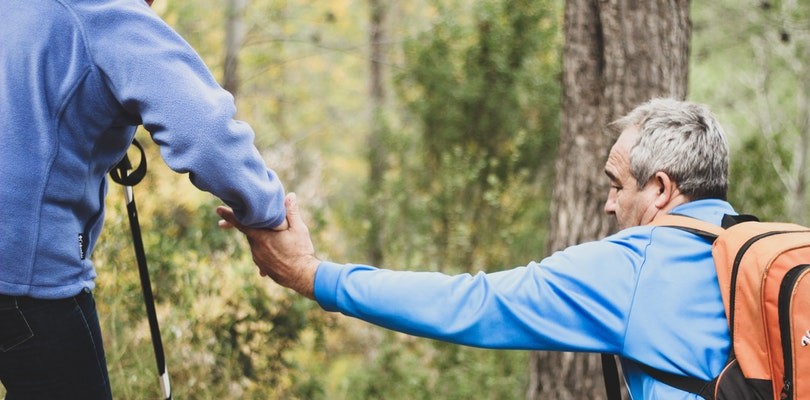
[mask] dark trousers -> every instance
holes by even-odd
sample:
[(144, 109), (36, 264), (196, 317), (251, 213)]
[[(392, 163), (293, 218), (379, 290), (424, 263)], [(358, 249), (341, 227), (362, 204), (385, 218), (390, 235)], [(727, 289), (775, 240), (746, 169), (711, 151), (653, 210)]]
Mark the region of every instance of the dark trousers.
[(0, 295), (0, 380), (7, 390), (6, 400), (37, 399), (112, 399), (99, 322), (92, 293), (86, 289), (76, 296), (58, 300), (47, 300)]

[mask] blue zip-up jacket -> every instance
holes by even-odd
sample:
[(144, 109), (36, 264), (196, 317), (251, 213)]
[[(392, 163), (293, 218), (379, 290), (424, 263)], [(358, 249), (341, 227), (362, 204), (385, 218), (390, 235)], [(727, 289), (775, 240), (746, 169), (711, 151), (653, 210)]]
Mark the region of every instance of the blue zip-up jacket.
[[(390, 271), (362, 265), (344, 265), (322, 262), (316, 272), (314, 294), (321, 307), (406, 333), (465, 345), (492, 348), (614, 353), (619, 355), (630, 394), (635, 399), (699, 399), (696, 395), (684, 392), (654, 380), (638, 368), (638, 362), (669, 372), (709, 380), (719, 374), (727, 359), (730, 345), (729, 332), (709, 243), (695, 235), (669, 227), (640, 226), (623, 230), (604, 239), (571, 247), (523, 267), (487, 274), (449, 276), (432, 272)], [(724, 214), (736, 214), (727, 202), (716, 200), (701, 200), (680, 205), (672, 211), (719, 225)]]
[(188, 175), (195, 186), (216, 196), (235, 209), (241, 222), (254, 227), (275, 227), (284, 221), (283, 188), (276, 175), (267, 168), (253, 143), (254, 133), (247, 124), (233, 119), (236, 112), (233, 97), (219, 86), (196, 52), (141, 0), (4, 0), (0, 17), (0, 205), (0, 294), (62, 299), (92, 286), (95, 273), (89, 257), (102, 227), (107, 172), (121, 159), (134, 135), (136, 126), (141, 123), (151, 134), (169, 168)]

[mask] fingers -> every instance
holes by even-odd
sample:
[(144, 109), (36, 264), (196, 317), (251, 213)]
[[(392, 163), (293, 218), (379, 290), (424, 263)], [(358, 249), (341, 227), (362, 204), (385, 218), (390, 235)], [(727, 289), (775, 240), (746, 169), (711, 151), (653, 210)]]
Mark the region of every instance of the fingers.
[[(270, 229), (274, 231), (284, 231), (290, 228), (295, 220), (299, 225), (303, 225), (297, 205), (297, 198), (295, 193), (289, 193), (285, 199), (285, 206), (287, 210), (287, 218), (277, 226)], [(216, 210), (217, 214), (223, 219), (218, 222), (218, 226), (223, 229), (236, 228), (245, 234), (248, 227), (243, 226), (237, 219), (232, 209), (226, 206), (219, 206)], [(291, 219), (291, 213), (293, 214)]]
[[(253, 230), (244, 226), (239, 223), (232, 209), (226, 206), (220, 206), (216, 208), (217, 214), (223, 219), (217, 222), (219, 227), (225, 229), (236, 228), (246, 235), (252, 248), (253, 245), (250, 234)], [(260, 276), (265, 277), (269, 276), (268, 272), (257, 265)], [(288, 229), (286, 219), (283, 224), (284, 229)]]
[(220, 206), (215, 209), (217, 213), (223, 220), (218, 221), (218, 226), (224, 229), (234, 228), (234, 227), (244, 233), (246, 229), (237, 219), (233, 211), (230, 207)]
[(267, 276), (283, 286), (293, 289), (309, 298), (313, 298), (314, 272), (320, 262), (315, 256), (314, 246), (309, 235), (309, 231), (302, 218), (295, 193), (290, 193), (285, 197), (286, 223), (281, 225), (289, 226), (286, 230), (278, 231), (279, 227), (272, 229), (256, 229), (244, 226), (237, 219), (232, 209), (225, 206), (217, 207), (216, 212), (223, 220), (219, 223), (221, 227), (233, 227), (245, 234), (251, 250), (251, 254), (261, 276)]

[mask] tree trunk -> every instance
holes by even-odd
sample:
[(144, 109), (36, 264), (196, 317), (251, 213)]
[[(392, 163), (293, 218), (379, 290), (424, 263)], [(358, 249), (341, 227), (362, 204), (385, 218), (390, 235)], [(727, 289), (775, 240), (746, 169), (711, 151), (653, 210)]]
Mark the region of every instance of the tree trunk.
[(810, 175), (807, 173), (810, 168), (810, 78), (806, 73), (799, 90), (797, 102), (799, 105), (799, 132), (798, 145), (796, 146), (794, 154), (794, 168), (796, 171), (796, 185), (792, 194), (791, 213), (792, 221), (804, 225), (810, 224), (810, 216), (808, 216), (808, 184), (810, 180)]
[[(653, 97), (664, 96), (684, 99), (687, 86), (689, 28), (689, 0), (567, 0), (565, 10), (563, 64), (563, 96), (559, 153), (555, 164), (556, 176), (553, 194), (548, 253), (582, 242), (599, 239), (614, 229), (614, 221), (603, 213), (603, 204), (607, 194), (607, 183), (603, 170), (608, 152), (616, 138), (605, 130), (606, 125), (639, 104)], [(530, 357), (528, 399), (605, 399), (599, 356), (556, 352), (536, 352)]]
[(226, 24), (225, 47), (225, 55), (223, 73), (223, 88), (228, 91), (235, 97), (237, 96), (240, 84), (238, 69), (239, 64), (238, 53), (242, 45), (244, 39), (245, 33), (243, 14), (246, 4), (246, 0), (228, 0), (226, 6)]
[[(792, 116), (782, 111), (770, 112), (773, 108), (767, 108), (765, 119), (769, 124), (777, 126), (780, 130), (795, 131), (797, 138), (791, 155), (792, 161), (790, 167), (777, 169), (786, 187), (787, 220), (804, 225), (810, 223), (810, 219), (807, 215), (808, 199), (808, 172), (810, 152), (810, 67), (807, 62), (810, 51), (810, 45), (807, 41), (808, 35), (804, 25), (809, 15), (810, 7), (793, 1), (784, 1), (779, 6), (778, 20), (784, 26), (779, 27), (779, 34), (775, 35), (767, 30), (763, 35), (766, 48), (757, 53), (764, 56), (761, 62), (763, 66), (763, 74), (768, 77), (775, 75), (773, 71), (773, 60), (783, 60), (791, 74), (790, 80), (795, 82), (796, 115)], [(779, 96), (778, 91), (766, 87), (765, 98)], [(768, 94), (776, 91), (775, 95)]]
[(369, 228), (367, 234), (367, 247), (369, 262), (373, 265), (381, 265), (383, 260), (382, 228), (385, 211), (385, 205), (383, 200), (384, 176), (388, 168), (387, 164), (386, 137), (388, 130), (384, 115), (386, 97), (384, 79), (385, 53), (384, 45), (385, 33), (385, 19), (387, 11), (386, 0), (369, 0), (370, 22), (369, 38), (370, 52), (370, 81), (371, 125), (368, 139), (369, 179), (367, 187), (367, 194), (369, 218)]

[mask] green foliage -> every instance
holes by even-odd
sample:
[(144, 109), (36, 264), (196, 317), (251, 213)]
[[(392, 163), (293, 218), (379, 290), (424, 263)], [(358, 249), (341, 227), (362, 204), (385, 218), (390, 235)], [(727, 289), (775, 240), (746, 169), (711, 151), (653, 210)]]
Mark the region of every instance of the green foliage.
[(794, 221), (800, 223), (810, 222), (810, 205), (807, 194), (809, 171), (810, 111), (810, 68), (806, 61), (810, 53), (810, 34), (805, 27), (810, 19), (810, 5), (805, 2), (775, 1), (747, 2), (725, 1), (695, 3), (692, 10), (694, 31), (690, 72), (690, 98), (709, 104), (718, 115), (730, 135), (732, 152), (730, 199), (740, 212), (758, 215), (761, 219)]
[[(407, 37), (390, 45), (399, 98), (383, 110), (390, 166), (380, 198), (384, 205), (384, 257), (392, 267), (448, 270), (500, 269), (541, 257), (559, 110), (560, 1), (489, 1), (475, 5), (473, 13), (458, 13), (473, 2), (422, 2), (392, 5), (390, 31)], [(237, 233), (218, 230), (213, 210), (218, 201), (192, 187), (186, 178), (167, 170), (150, 140), (144, 136), (150, 163), (149, 175), (135, 190), (172, 387), (177, 398), (216, 399), (502, 398), (522, 398), (527, 354), (464, 348), (387, 332), (322, 312), (317, 306), (259, 277), (244, 241)], [(242, 83), (238, 100), (240, 116), (255, 128), (260, 149), (289, 189), (298, 192), (318, 250), (326, 258), (362, 262), (365, 222), (362, 185), (365, 178), (365, 42), (364, 8), (352, 1), (323, 3), (252, 0), (244, 17), (248, 32), (240, 55)], [(99, 271), (97, 295), (114, 395), (123, 399), (159, 397), (159, 386), (122, 197), (117, 187), (111, 187), (104, 234), (93, 256)], [(224, 6), (217, 2), (176, 1), (156, 4), (156, 10), (198, 50), (217, 76), (221, 73)]]
[[(407, 108), (404, 127), (390, 122), (385, 144), (390, 155), (385, 188), (374, 200), (388, 205), (383, 225), (385, 267), (397, 269), (439, 270), (450, 274), (481, 270), (499, 270), (542, 257), (550, 193), (550, 178), (558, 130), (560, 41), (558, 1), (486, 1), (477, 3), (470, 15), (436, 5), (440, 12), (435, 22), (423, 33), (404, 43), (404, 67), (394, 76), (398, 95)], [(436, 399), (490, 398), (495, 399), (522, 398), (525, 389), (527, 353), (481, 350), (386, 333), (368, 356), (367, 367), (353, 372), (348, 378), (350, 391), (338, 393), (337, 398)], [(357, 215), (362, 221), (367, 206), (364, 202)]]
[[(382, 223), (385, 267), (456, 272), (505, 269), (543, 256), (560, 103), (561, 0), (414, 1), (389, 3), (389, 70), (397, 94), (376, 117), (384, 119), (387, 162), (383, 187), (373, 200), (385, 205)], [(151, 161), (147, 180), (135, 188), (169, 370), (176, 398), (205, 399), (521, 399), (526, 385), (527, 353), (466, 348), (393, 333), (319, 310), (317, 306), (259, 277), (243, 239), (237, 233), (218, 230), (213, 209), (219, 202), (189, 185), (187, 178), (166, 170), (149, 138), (143, 138)], [(332, 260), (363, 262), (369, 211), (362, 186), (367, 176), (367, 32), (365, 3), (340, 0), (331, 2), (251, 0), (244, 16), (247, 33), (240, 55), (242, 84), (238, 98), (240, 116), (254, 127), (260, 149), (287, 186), (298, 193), (320, 255)], [(695, 4), (690, 97), (713, 106), (732, 135), (733, 156), (731, 198), (740, 210), (774, 220), (789, 213), (782, 191), (796, 160), (799, 103), (794, 98), (803, 81), (787, 75), (806, 52), (800, 24), (777, 22), (806, 20), (806, 5), (777, 19), (774, 12), (784, 2), (769, 2), (771, 10), (725, 0)], [(158, 398), (159, 386), (121, 192), (113, 185), (109, 194), (105, 231), (93, 256), (99, 273), (97, 295), (114, 395), (123, 399)], [(155, 4), (156, 10), (196, 48), (217, 76), (222, 74), (224, 9), (223, 2), (174, 0)], [(755, 47), (773, 52), (756, 53), (753, 45), (762, 38), (776, 38), (779, 44)]]
[[(737, 209), (741, 212), (754, 214), (762, 220), (776, 221), (785, 219), (788, 214), (781, 182), (777, 170), (782, 169), (791, 163), (791, 154), (790, 150), (779, 137), (784, 135), (779, 135), (773, 141), (761, 135), (753, 135), (744, 139), (742, 145), (737, 148), (732, 159), (729, 195)], [(774, 163), (780, 164), (775, 167)]]
[[(186, 178), (169, 172), (157, 157), (157, 149), (148, 139), (142, 138), (150, 155), (148, 178), (134, 188), (168, 367), (176, 397), (208, 399), (239, 398), (296, 398), (296, 393), (314, 393), (317, 387), (297, 376), (299, 367), (287, 357), (305, 331), (320, 336), (322, 326), (311, 302), (282, 290), (259, 278), (246, 247), (235, 232), (226, 232), (218, 228), (213, 210), (219, 202), (191, 187)], [(99, 272), (97, 295), (114, 393), (117, 398), (158, 397), (159, 388), (152, 348), (124, 204), (123, 195), (111, 193), (105, 231), (93, 256)]]
[[(509, 268), (543, 256), (558, 125), (562, 0), (416, 0), (389, 3), (389, 73), (397, 93), (381, 112), (389, 168), (375, 201), (385, 205), (382, 226), (385, 267), (458, 272)], [(166, 169), (149, 138), (142, 137), (151, 162), (147, 179), (135, 189), (174, 398), (203, 399), (523, 399), (528, 353), (467, 348), (393, 333), (319, 310), (317, 306), (259, 277), (242, 236), (216, 228), (215, 199), (191, 186), (186, 178)], [(289, 189), (298, 192), (320, 256), (338, 261), (364, 262), (369, 205), (362, 188), (367, 176), (367, 11), (365, 2), (250, 0), (244, 17), (247, 33), (240, 55), (242, 86), (238, 95), (239, 116), (254, 128), (260, 149)], [(690, 98), (710, 104), (730, 133), (733, 152), (731, 198), (739, 210), (770, 219), (788, 218), (789, 212), (784, 193), (795, 172), (803, 106), (797, 95), (807, 87), (806, 59), (808, 6), (802, 2), (742, 2), (724, 0), (694, 3)], [(97, 297), (114, 396), (121, 399), (159, 398), (159, 386), (121, 189), (110, 186), (105, 231), (93, 256), (98, 272)], [(155, 3), (155, 10), (198, 50), (217, 78), (222, 74), (224, 4), (213, 0), (174, 0)]]
[(348, 399), (391, 399), (414, 400), (451, 399), (519, 399), (524, 395), (527, 376), (525, 369), (528, 362), (528, 352), (477, 349), (438, 342), (404, 337), (399, 334), (387, 332), (366, 369), (350, 375), (348, 389), (345, 394), (341, 393), (338, 397)]
[[(414, 246), (428, 252), (433, 268), (444, 270), (446, 265), (466, 265), (465, 270), (504, 266), (504, 262), (523, 262), (541, 247), (544, 210), (550, 191), (541, 192), (539, 188), (551, 167), (558, 129), (559, 95), (559, 17), (555, 2), (490, 1), (478, 3), (474, 13), (466, 19), (456, 14), (442, 19), (428, 32), (405, 44), (405, 55), (408, 66), (399, 76), (397, 82), (401, 96), (419, 122), (419, 139), (414, 146), (416, 161), (405, 161), (399, 166), (405, 171), (393, 187), (411, 187), (402, 201), (404, 217), (417, 229), (405, 236), (427, 236), (434, 245), (433, 249)], [(523, 248), (531, 253), (517, 254), (512, 246), (501, 247), (505, 241), (534, 244)]]

